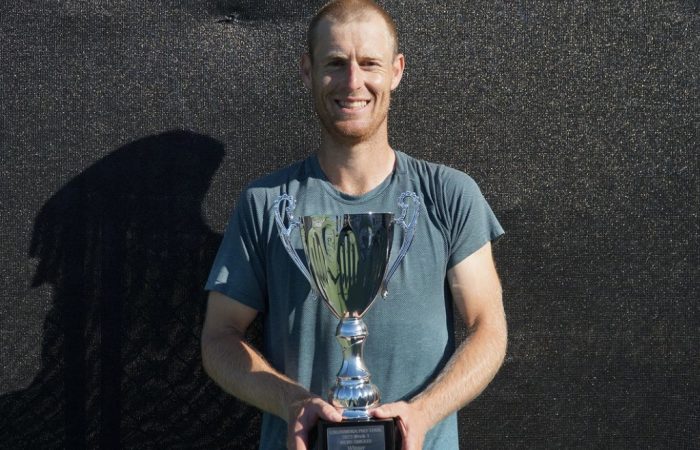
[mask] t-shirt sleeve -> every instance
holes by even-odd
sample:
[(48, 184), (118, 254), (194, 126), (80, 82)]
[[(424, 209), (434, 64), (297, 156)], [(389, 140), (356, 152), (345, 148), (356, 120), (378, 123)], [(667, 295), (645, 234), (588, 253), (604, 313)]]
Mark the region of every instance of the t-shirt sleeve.
[(245, 305), (260, 311), (265, 310), (266, 286), (264, 267), (264, 252), (261, 241), (261, 215), (257, 214), (251, 194), (245, 191), (239, 199), (231, 216), (208, 278), (205, 289), (209, 291), (217, 291), (232, 298)]
[(456, 265), (488, 242), (497, 240), (504, 232), (494, 213), (474, 180), (466, 174), (456, 171), (450, 171), (446, 188), (446, 201), (450, 215), (450, 226), (448, 230), (450, 241), (448, 269)]

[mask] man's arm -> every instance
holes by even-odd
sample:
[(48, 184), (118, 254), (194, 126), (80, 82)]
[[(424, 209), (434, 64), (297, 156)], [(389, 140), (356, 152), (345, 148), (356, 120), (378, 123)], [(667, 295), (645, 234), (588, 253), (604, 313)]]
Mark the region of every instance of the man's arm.
[(507, 330), (500, 285), (491, 253), (491, 245), (488, 243), (448, 271), (447, 278), (455, 304), (469, 330), (468, 338), (459, 346), (438, 377), (424, 391), (408, 402), (400, 402), (382, 405), (373, 412), (376, 417), (399, 417), (404, 439), (404, 450), (421, 449), (426, 432), (450, 414), (466, 405), (480, 394), (494, 377), (501, 365), (505, 355), (507, 339)]
[(294, 449), (306, 449), (309, 431), (320, 417), (333, 422), (341, 420), (341, 415), (336, 409), (294, 381), (275, 370), (244, 338), (245, 332), (257, 315), (257, 311), (220, 293), (212, 291), (209, 296), (201, 343), (203, 364), (208, 375), (227, 392), (244, 401), (280, 417), (288, 422), (288, 447)]

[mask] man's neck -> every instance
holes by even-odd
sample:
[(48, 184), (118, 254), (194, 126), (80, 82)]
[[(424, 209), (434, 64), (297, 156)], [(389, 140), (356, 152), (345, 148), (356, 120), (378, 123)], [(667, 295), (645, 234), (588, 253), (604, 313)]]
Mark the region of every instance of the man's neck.
[(321, 168), (335, 188), (346, 194), (357, 196), (367, 193), (379, 185), (393, 172), (395, 163), (395, 154), (386, 139), (365, 141), (357, 143), (340, 143), (324, 136), (320, 147), (317, 153)]

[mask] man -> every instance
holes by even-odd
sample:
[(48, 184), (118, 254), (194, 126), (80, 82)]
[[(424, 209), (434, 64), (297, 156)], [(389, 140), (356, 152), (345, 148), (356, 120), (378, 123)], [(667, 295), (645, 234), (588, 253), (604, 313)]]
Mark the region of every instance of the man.
[[(376, 418), (397, 417), (405, 449), (430, 448), (440, 450), (458, 448), (455, 412), (476, 397), (492, 379), (503, 361), (506, 345), (506, 327), (499, 282), (491, 255), (491, 244), (503, 231), (473, 181), (461, 172), (415, 159), (389, 147), (387, 121), (391, 91), (399, 85), (405, 65), (404, 56), (399, 53), (394, 21), (373, 2), (366, 0), (338, 0), (322, 8), (311, 22), (308, 37), (309, 52), (302, 57), (301, 72), (305, 86), (310, 87), (321, 126), (321, 144), (313, 156), (251, 184), (237, 203), (207, 285), (210, 294), (202, 341), (203, 363), (210, 376), (229, 393), (264, 410), (261, 449), (291, 448), (307, 449), (309, 432), (319, 419), (341, 421), (341, 414), (323, 399), (340, 365), (340, 351), (333, 337), (337, 321), (311, 293), (309, 285), (284, 250), (273, 221), (272, 204), (281, 193), (289, 193), (297, 199), (296, 215), (397, 210), (396, 201), (401, 192), (415, 191), (423, 200), (415, 240), (389, 285), (389, 297), (377, 300), (365, 319), (370, 332), (364, 356), (374, 382), (382, 392), (384, 403), (372, 412)], [(245, 330), (259, 313), (264, 316), (264, 349), (259, 353), (244, 340)], [(456, 349), (451, 325), (455, 306), (471, 332), (469, 338)]]

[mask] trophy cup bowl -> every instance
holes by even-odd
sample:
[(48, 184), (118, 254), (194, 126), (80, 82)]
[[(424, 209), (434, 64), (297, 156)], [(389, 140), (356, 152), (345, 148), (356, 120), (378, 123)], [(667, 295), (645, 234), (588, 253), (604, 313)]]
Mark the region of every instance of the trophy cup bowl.
[[(386, 297), (388, 282), (411, 245), (415, 231), (420, 202), (416, 193), (406, 192), (399, 197), (398, 204), (402, 209), (402, 215), (396, 219), (393, 213), (379, 213), (371, 212), (355, 214), (294, 216), (295, 198), (284, 193), (274, 202), (275, 219), (282, 242), (289, 255), (310, 284), (312, 289), (339, 321), (335, 335), (342, 349), (343, 360), (334, 385), (329, 391), (329, 402), (341, 411), (343, 420), (340, 424), (320, 423), (320, 448), (345, 448), (351, 446), (357, 436), (366, 436), (362, 440), (378, 444), (374, 448), (394, 448), (394, 420), (377, 420), (372, 418), (370, 410), (379, 405), (380, 392), (370, 379), (370, 374), (363, 360), (363, 349), (368, 332), (362, 317), (368, 312), (380, 292)], [(397, 258), (390, 267), (389, 262), (395, 227), (397, 223), (405, 232)], [(300, 229), (303, 248), (308, 264), (308, 269), (291, 242), (292, 231)], [(405, 199), (412, 199), (413, 213), (410, 220), (405, 221), (410, 205)]]

